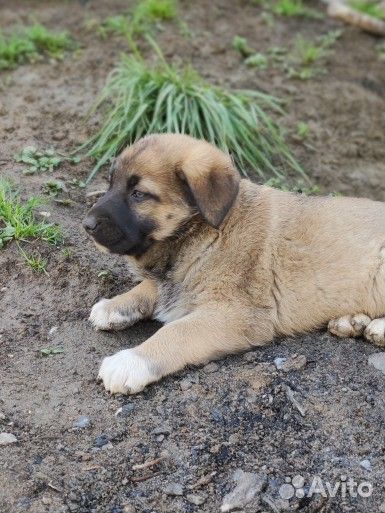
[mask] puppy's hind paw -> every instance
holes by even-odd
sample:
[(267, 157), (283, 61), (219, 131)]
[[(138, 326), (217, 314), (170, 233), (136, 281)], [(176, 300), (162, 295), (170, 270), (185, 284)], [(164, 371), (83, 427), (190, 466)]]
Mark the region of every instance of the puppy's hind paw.
[(379, 318), (371, 321), (366, 328), (364, 334), (365, 338), (373, 343), (378, 346), (385, 346), (385, 318)]
[(113, 299), (102, 299), (94, 305), (91, 311), (89, 319), (90, 321), (97, 330), (120, 330), (130, 326), (136, 322), (141, 318), (140, 312), (125, 310), (119, 310), (116, 305)]
[(347, 315), (337, 319), (333, 319), (329, 322), (328, 326), (328, 330), (333, 334), (337, 336), (342, 338), (349, 337), (357, 337), (362, 336), (367, 326), (371, 323), (371, 319), (367, 315), (363, 314), (357, 314), (353, 315)]

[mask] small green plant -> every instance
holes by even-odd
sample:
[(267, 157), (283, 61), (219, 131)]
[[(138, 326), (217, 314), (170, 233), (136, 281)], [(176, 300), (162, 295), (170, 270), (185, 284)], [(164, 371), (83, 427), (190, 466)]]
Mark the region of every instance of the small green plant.
[(40, 255), (36, 255), (31, 253), (28, 253), (25, 251), (19, 246), (19, 250), (23, 258), (27, 264), (34, 272), (48, 274), (47, 271), (47, 260), (43, 259)]
[(36, 49), (36, 53), (56, 58), (62, 58), (64, 51), (74, 49), (75, 46), (73, 41), (67, 32), (57, 32), (59, 33), (52, 32), (42, 25), (37, 24), (26, 28), (24, 33), (28, 41), (32, 43)]
[(251, 67), (255, 67), (261, 69), (266, 69), (268, 65), (268, 60), (266, 56), (261, 53), (258, 53), (252, 48), (248, 45), (247, 39), (239, 36), (234, 36), (232, 43), (232, 47), (241, 54), (241, 56), (245, 59), (244, 62), (247, 66)]
[(311, 41), (304, 38), (299, 34), (294, 41), (294, 47), (283, 62), (283, 65), (289, 77), (305, 80), (312, 78), (317, 75), (326, 74), (326, 69), (319, 64), (331, 53), (330, 49), (341, 35), (341, 31), (332, 31), (322, 36), (315, 41)]
[(75, 179), (68, 180), (67, 183), (68, 184), (74, 187), (83, 188), (85, 188), (87, 184), (86, 183), (85, 181), (79, 179), (73, 178)]
[(303, 140), (308, 138), (310, 131), (309, 126), (307, 123), (303, 122), (298, 122), (297, 125), (297, 136), (301, 139)]
[(64, 353), (64, 348), (62, 347), (46, 347), (48, 348), (44, 348), (40, 349), (40, 355), (44, 357), (50, 356), (58, 354)]
[(58, 180), (49, 180), (44, 183), (44, 184), (42, 188), (44, 193), (51, 196), (57, 197), (58, 195), (66, 190), (65, 184), (62, 181)]
[(381, 20), (385, 18), (385, 8), (380, 5), (378, 1), (362, 0), (351, 0), (347, 3), (354, 9), (362, 13)]
[(6, 243), (12, 240), (20, 241), (24, 241), (28, 239), (39, 239), (47, 242), (51, 244), (58, 244), (62, 239), (60, 228), (52, 223), (47, 223), (43, 221), (38, 221), (35, 217), (34, 212), (37, 207), (42, 204), (40, 199), (33, 197), (24, 202), (21, 199), (18, 193), (9, 181), (2, 179), (0, 182), (0, 248), (4, 247)]
[(258, 91), (230, 91), (208, 84), (191, 68), (180, 69), (167, 64), (162, 54), (158, 53), (158, 64), (150, 68), (143, 60), (133, 56), (124, 56), (119, 65), (112, 73), (95, 107), (95, 111), (108, 107), (100, 130), (78, 150), (86, 150), (86, 155), (97, 159), (97, 163), (89, 176), (88, 180), (92, 179), (100, 167), (111, 160), (122, 148), (147, 134), (167, 132), (185, 133), (198, 138), (203, 138), (217, 145), (222, 149), (231, 151), (241, 171), (246, 174), (251, 170), (261, 176), (268, 174), (282, 174), (281, 164), (303, 175), (303, 171), (291, 154), (284, 142), (281, 132), (266, 112), (282, 113), (279, 101), (274, 97)]
[(115, 35), (126, 36), (130, 34), (130, 21), (127, 16), (121, 15), (111, 16), (106, 18), (103, 22), (98, 28), (99, 34), (104, 38), (111, 34)]
[(161, 21), (170, 20), (176, 17), (177, 13), (177, 0), (141, 0), (135, 7), (132, 14), (132, 22), (134, 27), (134, 31), (141, 33), (145, 32), (151, 24)]
[(248, 46), (248, 44), (247, 39), (239, 36), (235, 36), (233, 39), (232, 43), (232, 47), (241, 54), (242, 57), (246, 58), (250, 56), (255, 53), (255, 50)]
[(62, 249), (62, 254), (65, 260), (70, 260), (72, 258), (73, 254), (73, 252), (71, 248), (70, 248), (67, 247)]
[(108, 281), (112, 279), (112, 274), (110, 270), (101, 270), (97, 275), (97, 277), (103, 280)]
[(177, 0), (144, 0), (138, 2), (130, 15), (120, 15), (109, 17), (101, 24), (98, 30), (102, 37), (112, 34), (126, 37), (129, 44), (132, 50), (137, 51), (135, 42), (135, 38), (144, 34), (151, 33), (153, 26), (162, 21), (170, 20), (176, 17), (177, 13)]
[(23, 170), (23, 174), (33, 174), (48, 171), (52, 171), (64, 161), (66, 161), (74, 164), (79, 162), (79, 157), (68, 157), (59, 154), (52, 149), (44, 150), (41, 151), (31, 145), (23, 149), (20, 153), (15, 156), (15, 161), (23, 163), (29, 166)]
[(65, 32), (55, 33), (50, 31), (41, 25), (36, 24), (23, 29), (15, 30), (6, 37), (0, 30), (0, 70), (13, 68), (21, 64), (37, 60), (40, 56), (47, 56), (61, 59), (65, 51), (75, 49), (75, 44), (71, 37)]
[(267, 68), (268, 64), (268, 59), (264, 54), (260, 53), (256, 53), (252, 55), (251, 55), (244, 61), (247, 66), (257, 68), (262, 70)]
[(303, 0), (278, 0), (274, 5), (272, 9), (274, 13), (283, 16), (290, 17), (295, 16), (299, 16), (317, 19), (323, 18), (323, 14), (317, 10), (311, 9), (305, 6)]

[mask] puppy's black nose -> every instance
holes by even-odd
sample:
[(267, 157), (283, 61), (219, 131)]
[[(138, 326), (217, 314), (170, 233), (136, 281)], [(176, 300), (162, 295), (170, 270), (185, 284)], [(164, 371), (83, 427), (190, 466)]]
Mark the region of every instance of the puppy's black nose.
[(98, 225), (98, 223), (97, 218), (92, 215), (90, 215), (86, 217), (83, 222), (83, 227), (84, 227), (86, 231), (90, 232), (95, 231)]

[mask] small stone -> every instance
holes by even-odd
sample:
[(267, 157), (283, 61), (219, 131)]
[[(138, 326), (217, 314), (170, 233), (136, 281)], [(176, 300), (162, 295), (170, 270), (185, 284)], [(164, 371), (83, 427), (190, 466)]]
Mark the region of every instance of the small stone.
[(164, 424), (155, 428), (152, 432), (152, 434), (157, 435), (166, 435), (170, 434), (171, 430), (170, 426), (168, 424)]
[(109, 450), (113, 448), (113, 444), (110, 442), (107, 443), (101, 446), (101, 449), (104, 450)]
[(182, 391), (185, 391), (191, 388), (192, 384), (191, 380), (188, 378), (184, 378), (179, 384)]
[(132, 413), (132, 412), (134, 409), (134, 404), (132, 403), (128, 403), (124, 405), (121, 408), (120, 414), (123, 416), (127, 416)]
[(370, 460), (366, 459), (365, 459), (360, 462), (360, 466), (366, 470), (371, 472), (372, 468)]
[(181, 484), (177, 483), (173, 482), (175, 483), (169, 483), (169, 484), (165, 486), (164, 491), (167, 495), (176, 496), (182, 496), (183, 494), (183, 487)]
[(57, 332), (58, 328), (57, 326), (52, 326), (54, 327), (51, 327), (48, 333), (48, 337), (51, 337)]
[(0, 421), (2, 421), (6, 419), (6, 415), (2, 412), (0, 410)]
[(3, 432), (1, 433), (0, 434), (0, 446), (3, 445), (9, 445), (18, 442), (17, 438), (12, 434), (11, 433)]
[(208, 374), (211, 373), (217, 372), (219, 368), (219, 366), (217, 363), (213, 362), (211, 362), (203, 367), (203, 371)]
[(56, 141), (60, 141), (64, 139), (66, 136), (67, 135), (66, 132), (62, 131), (59, 131), (52, 134), (52, 139)]
[(162, 434), (156, 437), (156, 441), (161, 442), (165, 439), (165, 435)]
[(115, 413), (115, 416), (120, 416), (125, 417), (129, 415), (134, 409), (134, 404), (130, 403), (124, 405), (123, 406), (118, 408)]
[(6, 292), (8, 289), (8, 287), (4, 286), (5, 287), (1, 287), (0, 291), (2, 292)]
[(50, 505), (52, 502), (51, 498), (47, 496), (43, 496), (41, 500), (44, 505)]
[(109, 439), (107, 435), (106, 434), (102, 434), (96, 438), (94, 443), (94, 447), (99, 448), (100, 448), (109, 443)]
[(267, 479), (265, 474), (263, 473), (258, 474), (245, 472), (238, 468), (233, 475), (233, 480), (236, 484), (234, 490), (225, 496), (221, 508), (221, 512), (225, 513), (233, 510), (242, 508), (254, 499), (257, 494), (261, 492), (265, 485)]
[(286, 361), (287, 359), (283, 357), (277, 357), (274, 359), (274, 363), (277, 369), (277, 370), (281, 370), (283, 365)]
[(41, 217), (48, 218), (51, 216), (51, 213), (47, 211), (39, 211), (39, 214)]
[(370, 365), (381, 371), (384, 375), (385, 373), (385, 352), (378, 352), (380, 353), (375, 353), (369, 356), (368, 361), (369, 365)]
[(187, 500), (191, 503), (198, 506), (204, 504), (206, 501), (206, 497), (200, 496), (202, 495), (192, 494), (188, 494), (186, 497)]
[(254, 361), (256, 357), (256, 353), (253, 351), (251, 351), (244, 354), (243, 359), (248, 362), (254, 362)]
[(85, 416), (80, 416), (73, 424), (73, 428), (78, 429), (83, 429), (88, 427), (91, 425), (91, 421), (89, 417)]
[(289, 358), (276, 358), (274, 361), (276, 368), (285, 372), (289, 372), (295, 370), (300, 370), (306, 365), (307, 361), (305, 355), (294, 354)]

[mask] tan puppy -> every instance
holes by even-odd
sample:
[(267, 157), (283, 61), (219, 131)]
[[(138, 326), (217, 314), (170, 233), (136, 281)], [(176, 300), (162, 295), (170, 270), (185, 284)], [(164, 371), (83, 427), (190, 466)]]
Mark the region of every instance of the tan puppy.
[(330, 331), (340, 336), (363, 336), (379, 345), (385, 345), (385, 204), (364, 199), (302, 196), (256, 185), (247, 180), (241, 180), (229, 156), (207, 143), (181, 135), (165, 134), (146, 137), (124, 151), (113, 166), (110, 189), (89, 212), (83, 224), (100, 248), (126, 256), (132, 271), (140, 283), (127, 293), (110, 299), (102, 299), (92, 309), (90, 319), (97, 329), (122, 329), (141, 319), (154, 318), (166, 323), (158, 332), (138, 347), (124, 350), (104, 359), (99, 375), (108, 391), (134, 394), (153, 382), (190, 364), (201, 364), (224, 355), (268, 343), (276, 336), (302, 333), (329, 324)]

